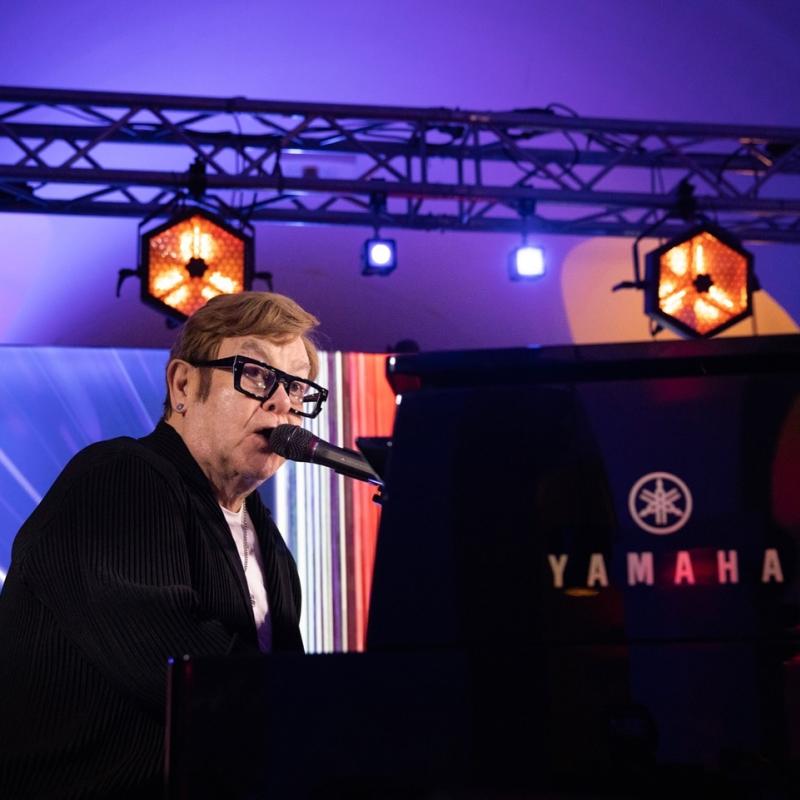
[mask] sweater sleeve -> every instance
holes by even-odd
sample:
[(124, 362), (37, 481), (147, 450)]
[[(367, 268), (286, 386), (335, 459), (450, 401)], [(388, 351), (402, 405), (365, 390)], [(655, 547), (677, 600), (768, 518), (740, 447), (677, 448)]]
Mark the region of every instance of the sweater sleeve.
[(69, 466), (53, 490), (56, 496), (43, 502), (34, 534), (21, 559), (22, 579), (53, 615), (62, 632), (113, 685), (157, 714), (163, 710), (167, 658), (187, 653), (202, 655), (229, 653), (237, 637), (219, 621), (203, 615), (191, 579), (186, 542), (186, 502), (177, 485), (146, 460), (131, 452), (110, 452)]

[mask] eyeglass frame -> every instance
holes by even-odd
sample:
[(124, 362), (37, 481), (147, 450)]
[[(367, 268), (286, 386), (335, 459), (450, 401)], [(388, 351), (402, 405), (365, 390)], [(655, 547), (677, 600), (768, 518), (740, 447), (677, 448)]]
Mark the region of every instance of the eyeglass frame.
[[(312, 413), (301, 411), (291, 407), (290, 413), (310, 419), (316, 418), (321, 412), (329, 393), (327, 389), (309, 379), (289, 374), (270, 365), (253, 358), (238, 354), (224, 359), (188, 361), (191, 366), (224, 369), (230, 369), (233, 375), (234, 388), (241, 393), (262, 403), (270, 399), (281, 385), (290, 398), (289, 385), (292, 381), (298, 381), (316, 390), (319, 394), (316, 410)], [(274, 385), (267, 395), (262, 396), (248, 391), (241, 386), (241, 378), (245, 364), (253, 364), (275, 373), (276, 379)]]

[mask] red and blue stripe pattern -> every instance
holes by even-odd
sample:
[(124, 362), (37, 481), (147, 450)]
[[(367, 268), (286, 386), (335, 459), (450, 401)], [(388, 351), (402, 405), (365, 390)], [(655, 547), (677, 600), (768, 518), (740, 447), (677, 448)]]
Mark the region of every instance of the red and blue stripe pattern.
[[(276, 474), (274, 510), (277, 523), (296, 557), (304, 592), (304, 605), (301, 627), (307, 652), (335, 652), (363, 650), (380, 509), (373, 499), (377, 487), (344, 477), (317, 465), (289, 463)], [(315, 435), (334, 444), (355, 449), (355, 438), (363, 436), (387, 436), (391, 434), (395, 411), (395, 397), (385, 377), (385, 355), (334, 352), (320, 354), (320, 371), (317, 381), (330, 389), (329, 399), (322, 414), (304, 425)]]

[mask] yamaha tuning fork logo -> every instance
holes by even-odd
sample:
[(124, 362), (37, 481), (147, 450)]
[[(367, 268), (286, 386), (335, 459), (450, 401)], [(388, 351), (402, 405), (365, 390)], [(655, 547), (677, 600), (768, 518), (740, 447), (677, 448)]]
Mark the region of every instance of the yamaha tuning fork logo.
[(681, 529), (689, 520), (692, 510), (692, 495), (687, 485), (677, 476), (667, 472), (660, 471), (646, 474), (637, 481), (630, 490), (628, 498), (628, 506), (631, 517), (640, 528), (651, 534), (660, 535), (672, 534)]

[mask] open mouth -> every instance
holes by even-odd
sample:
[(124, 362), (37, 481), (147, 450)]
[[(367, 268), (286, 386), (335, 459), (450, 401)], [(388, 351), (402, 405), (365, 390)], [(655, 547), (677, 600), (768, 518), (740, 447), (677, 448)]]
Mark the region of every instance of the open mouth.
[(271, 435), (275, 428), (264, 428), (257, 431), (258, 434), (265, 439), (266, 442), (269, 442)]

